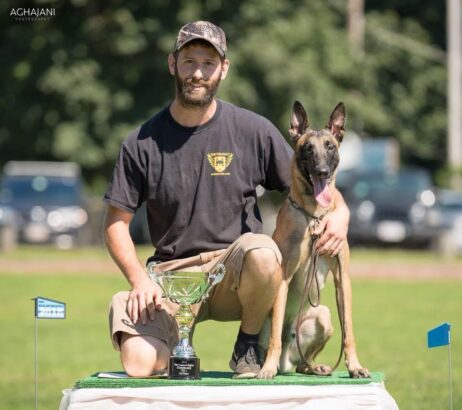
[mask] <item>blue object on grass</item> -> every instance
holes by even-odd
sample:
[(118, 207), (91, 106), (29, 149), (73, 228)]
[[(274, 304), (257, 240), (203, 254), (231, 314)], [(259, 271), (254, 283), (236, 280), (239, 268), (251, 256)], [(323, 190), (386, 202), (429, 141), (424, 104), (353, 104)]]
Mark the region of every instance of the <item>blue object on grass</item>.
[(450, 331), (451, 325), (447, 322), (446, 322), (428, 331), (427, 340), (428, 348), (430, 348), (448, 345), (450, 344)]

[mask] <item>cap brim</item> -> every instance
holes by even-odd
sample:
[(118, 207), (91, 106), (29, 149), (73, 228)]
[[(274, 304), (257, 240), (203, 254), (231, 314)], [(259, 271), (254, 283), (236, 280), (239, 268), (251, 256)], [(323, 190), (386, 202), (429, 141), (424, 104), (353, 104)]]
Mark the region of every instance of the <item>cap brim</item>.
[(196, 40), (200, 40), (206, 42), (212, 46), (218, 53), (221, 57), (225, 57), (225, 52), (222, 50), (215, 44), (209, 40), (200, 36), (195, 36), (197, 37), (193, 37), (183, 42), (179, 47), (177, 46), (174, 51), (178, 51), (186, 45), (191, 42)]

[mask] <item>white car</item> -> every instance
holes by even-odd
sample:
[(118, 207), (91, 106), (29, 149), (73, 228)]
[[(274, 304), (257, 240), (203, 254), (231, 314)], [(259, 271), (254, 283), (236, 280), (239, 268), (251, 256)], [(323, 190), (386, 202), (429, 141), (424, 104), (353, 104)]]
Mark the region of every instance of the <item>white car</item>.
[(445, 254), (462, 254), (462, 191), (446, 190), (439, 190), (437, 197), (437, 204), (430, 217), (432, 224), (439, 230), (439, 234), (437, 243), (437, 247), (439, 251)]

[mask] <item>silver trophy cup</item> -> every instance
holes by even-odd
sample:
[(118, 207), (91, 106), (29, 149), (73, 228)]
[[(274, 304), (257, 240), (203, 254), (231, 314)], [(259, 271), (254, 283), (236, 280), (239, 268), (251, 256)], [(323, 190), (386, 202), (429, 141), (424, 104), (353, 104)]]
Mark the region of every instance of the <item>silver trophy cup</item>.
[(147, 270), (150, 278), (156, 282), (161, 288), (166, 298), (179, 305), (179, 309), (175, 315), (179, 331), (179, 343), (172, 351), (169, 362), (169, 378), (176, 379), (200, 379), (200, 361), (190, 343), (190, 334), (195, 316), (190, 306), (199, 303), (208, 297), (211, 288), (220, 282), (224, 277), (226, 270), (224, 264), (219, 264), (210, 272), (194, 271), (196, 272), (174, 271), (156, 272), (156, 262), (148, 263)]

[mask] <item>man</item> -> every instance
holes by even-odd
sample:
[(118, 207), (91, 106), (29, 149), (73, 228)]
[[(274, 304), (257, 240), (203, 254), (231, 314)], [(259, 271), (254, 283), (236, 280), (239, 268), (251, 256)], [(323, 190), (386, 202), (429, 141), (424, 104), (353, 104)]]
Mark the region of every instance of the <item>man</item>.
[[(120, 292), (113, 297), (110, 315), (111, 336), (116, 349), (120, 349), (123, 366), (128, 374), (134, 376), (149, 376), (153, 371), (166, 369), (171, 350), (179, 338), (173, 316), (176, 306), (161, 297), (161, 289), (149, 279), (144, 266), (138, 259), (129, 232), (129, 224), (135, 212), (145, 200), (151, 239), (157, 251), (148, 261), (155, 261), (159, 270), (187, 269), (209, 271), (218, 263), (224, 263), (227, 272), (222, 282), (213, 288), (208, 299), (198, 308), (196, 322), (211, 319), (224, 321), (240, 320), (241, 324), (230, 363), (236, 377), (255, 377), (260, 369), (257, 345), (259, 332), (270, 311), (281, 280), (281, 253), (271, 238), (260, 233), (262, 225), (257, 203), (256, 187), (260, 184), (267, 189), (286, 190), (290, 184), (290, 166), (292, 150), (274, 126), (261, 116), (216, 99), (215, 94), (221, 80), (225, 80), (230, 63), (226, 56), (226, 39), (222, 29), (208, 22), (199, 21), (185, 25), (179, 32), (173, 52), (168, 57), (168, 68), (176, 83), (176, 93), (173, 102), (129, 135), (123, 144), (105, 198), (107, 209), (105, 224), (105, 238), (109, 252), (131, 285), (131, 292)], [(349, 214), (340, 194), (336, 192), (336, 209), (324, 223), (325, 231), (319, 242), (321, 254), (337, 254), (346, 236)]]

